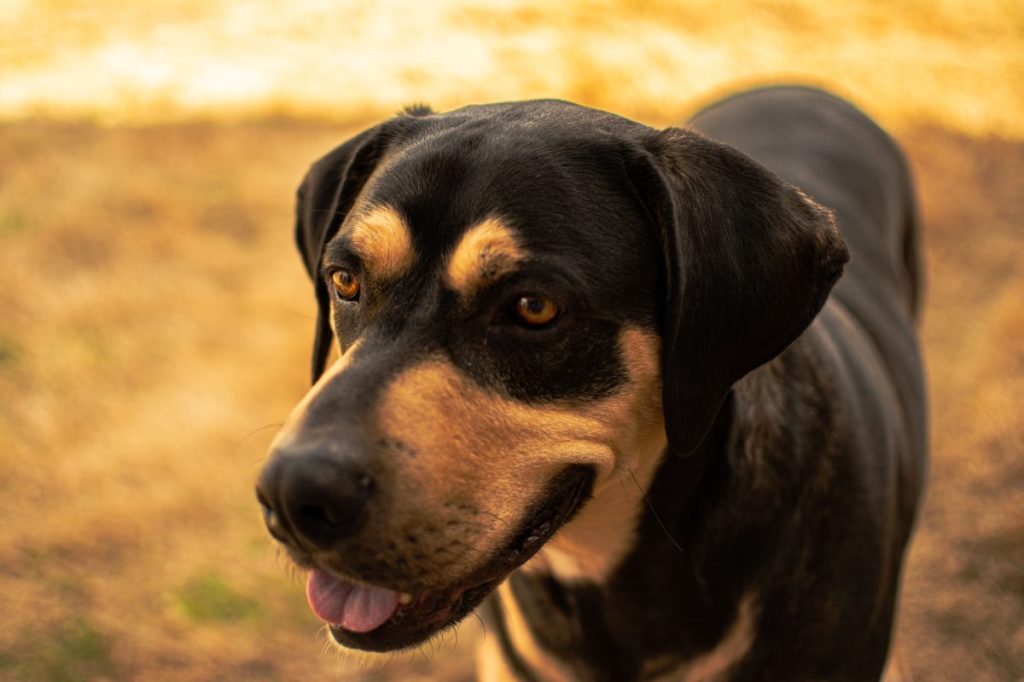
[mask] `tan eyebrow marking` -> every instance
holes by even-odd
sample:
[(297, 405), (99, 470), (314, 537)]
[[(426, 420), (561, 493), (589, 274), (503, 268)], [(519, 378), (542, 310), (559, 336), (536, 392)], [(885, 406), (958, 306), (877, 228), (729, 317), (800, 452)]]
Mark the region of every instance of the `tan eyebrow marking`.
[(448, 262), (446, 279), (449, 286), (464, 297), (472, 295), (480, 286), (512, 271), (525, 257), (525, 253), (520, 246), (513, 230), (499, 218), (490, 216), (468, 230), (458, 244)]
[(415, 252), (409, 227), (402, 215), (390, 206), (376, 206), (356, 218), (349, 234), (353, 248), (376, 276), (387, 279), (397, 278), (407, 271), (415, 258)]

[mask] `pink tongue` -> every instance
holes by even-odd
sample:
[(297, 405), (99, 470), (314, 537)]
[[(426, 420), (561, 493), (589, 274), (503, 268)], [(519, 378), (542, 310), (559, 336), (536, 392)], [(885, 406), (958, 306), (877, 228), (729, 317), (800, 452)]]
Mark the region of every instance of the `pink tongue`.
[(335, 577), (319, 569), (313, 569), (309, 575), (306, 588), (308, 602), (315, 615), (325, 622), (336, 625), (353, 632), (365, 633), (376, 629), (391, 617), (397, 609), (399, 596), (397, 592), (384, 588), (355, 584), (340, 578)]

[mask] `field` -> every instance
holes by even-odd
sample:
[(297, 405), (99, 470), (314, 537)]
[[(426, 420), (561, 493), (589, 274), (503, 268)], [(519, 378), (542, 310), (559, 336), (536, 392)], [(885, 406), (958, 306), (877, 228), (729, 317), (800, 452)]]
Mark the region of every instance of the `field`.
[[(776, 12), (758, 2), (756, 18), (733, 25), (702, 10), (679, 15), (669, 3), (650, 3), (642, 25), (666, 27), (642, 48), (646, 59), (673, 59), (683, 85), (670, 87), (666, 63), (622, 90), (631, 70), (594, 44), (613, 44), (614, 6), (591, 16), (581, 9), (549, 10), (535, 3), (503, 3), (498, 24), (470, 3), (461, 3), (456, 37), (508, 35), (489, 69), (525, 56), (562, 21), (577, 21), (578, 46), (560, 37), (556, 78), (542, 67), (502, 84), (488, 80), (490, 71), (460, 73), (442, 56), (432, 64), (455, 76), (400, 67), (428, 48), (421, 37), (380, 63), (383, 91), (371, 102), (288, 90), (283, 86), (213, 102), (187, 90), (134, 91), (98, 80), (90, 98), (71, 88), (67, 99), (53, 94), (81, 65), (61, 73), (41, 50), (45, 29), (18, 24), (42, 6), (79, 12), (78, 32), (101, 20), (83, 3), (53, 2), (4, 16), (0, 28), (23, 37), (0, 50), (0, 263), (0, 680), (468, 680), (473, 640), (482, 635), (477, 621), (415, 653), (397, 655), (385, 663), (344, 660), (328, 648), (303, 598), (300, 577), (290, 577), (261, 526), (252, 488), (274, 430), (304, 390), (313, 312), (309, 286), (290, 241), (294, 185), (312, 159), (382, 113), (409, 101), (428, 98), (443, 108), (475, 100), (556, 94), (665, 126), (732, 80), (810, 79), (849, 94), (894, 131), (911, 158), (923, 205), (928, 291), (922, 330), (931, 389), (932, 459), (929, 488), (906, 573), (898, 633), (905, 666), (916, 680), (1024, 680), (1024, 228), (1020, 214), (1024, 169), (1024, 13), (1011, 3), (978, 4), (971, 15), (958, 18), (956, 3), (904, 3), (888, 18), (861, 4), (840, 17), (795, 1)], [(669, 53), (666, 40), (700, 34), (722, 52)], [(168, 30), (205, 16), (200, 4), (182, 3)], [(749, 67), (750, 40), (762, 40), (770, 69)], [(108, 30), (135, 36), (143, 22), (135, 10)], [(800, 45), (817, 66), (800, 70), (788, 51)], [(832, 41), (813, 37), (835, 20), (848, 29)], [(89, 57), (93, 39), (84, 32), (67, 40)], [(401, 29), (416, 35), (414, 19), (404, 17)], [(275, 22), (269, 19), (249, 25), (256, 34)], [(353, 38), (366, 51), (374, 33)]]

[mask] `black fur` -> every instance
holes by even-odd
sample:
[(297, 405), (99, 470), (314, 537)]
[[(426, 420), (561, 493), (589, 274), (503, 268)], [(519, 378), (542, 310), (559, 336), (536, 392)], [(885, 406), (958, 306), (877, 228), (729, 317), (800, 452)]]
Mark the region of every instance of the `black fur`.
[[(621, 385), (625, 375), (617, 355), (617, 334), (625, 324), (658, 331), (662, 339), (664, 413), (669, 449), (648, 492), (635, 545), (605, 583), (563, 585), (550, 576), (514, 574), (510, 584), (539, 645), (580, 680), (637, 680), (670, 672), (716, 647), (734, 623), (744, 596), (755, 596), (753, 644), (728, 672), (729, 680), (878, 680), (887, 655), (902, 558), (921, 492), (926, 445), (923, 375), (914, 327), (921, 298), (915, 205), (907, 166), (893, 141), (855, 108), (823, 92), (802, 88), (771, 88), (742, 94), (708, 108), (693, 120), (694, 129), (657, 131), (609, 114), (553, 101), (478, 106), (440, 115), (418, 106), (348, 141), (315, 164), (300, 188), (296, 235), (320, 305), (312, 363), (314, 380), (323, 370), (333, 325), (344, 347), (358, 336), (388, 352), (354, 373), (342, 404), (322, 401), (310, 424), (343, 410), (353, 424), (373, 404), (375, 385), (424, 353), (438, 348), (481, 386), (524, 402), (596, 399)], [(366, 304), (330, 320), (323, 264), (348, 263), (345, 240), (333, 238), (357, 198), (398, 207), (412, 226), (418, 262), (398, 284), (365, 283)], [(469, 315), (437, 280), (438, 263), (467, 227), (492, 214), (510, 220), (534, 256), (517, 279), (486, 292)], [(511, 294), (541, 286), (571, 311), (551, 331), (530, 334), (500, 320)], [(499, 612), (487, 608), (511, 669), (526, 680), (538, 677), (512, 648)]]

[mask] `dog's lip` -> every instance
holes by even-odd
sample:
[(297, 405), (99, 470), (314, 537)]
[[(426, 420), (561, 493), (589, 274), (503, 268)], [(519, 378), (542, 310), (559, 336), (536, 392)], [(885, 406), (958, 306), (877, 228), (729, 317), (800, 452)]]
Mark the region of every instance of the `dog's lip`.
[(327, 623), (329, 630), (336, 642), (346, 647), (382, 652), (414, 646), (439, 631), (455, 623), (470, 612), (513, 570), (531, 556), (532, 552), (514, 566), (506, 567), (495, 561), (488, 565), (488, 570), (477, 573), (473, 579), (463, 581), (451, 587), (410, 593), (404, 592), (399, 593), (399, 604), (394, 613), (376, 628), (366, 632), (356, 632), (335, 623)]
[[(396, 591), (398, 595), (398, 606), (389, 617), (371, 630), (361, 632), (347, 628), (341, 624), (325, 621), (335, 641), (348, 647), (374, 651), (386, 651), (414, 645), (438, 631), (454, 623), (471, 610), (516, 567), (505, 568), (492, 561), (487, 570), (476, 573), (473, 578), (462, 581), (449, 587), (411, 592)], [(342, 575), (337, 572), (314, 567), (310, 571), (323, 571), (336, 576)], [(378, 589), (386, 590), (390, 589), (378, 585)]]
[[(553, 519), (531, 530), (526, 536), (525, 542), (529, 545), (518, 548), (509, 545), (501, 555), (514, 554), (515, 565), (509, 566), (509, 559), (493, 561), (469, 578), (444, 588), (406, 592), (395, 590), (398, 594), (398, 606), (392, 615), (375, 628), (367, 632), (358, 632), (345, 627), (339, 623), (327, 623), (334, 639), (343, 645), (374, 650), (378, 649), (374, 644), (366, 641), (379, 631), (394, 629), (407, 620), (415, 624), (442, 621), (438, 627), (432, 628), (431, 632), (442, 629), (464, 615), (505, 578), (509, 573), (527, 560), (552, 533)], [(342, 575), (336, 571), (327, 571), (335, 575)], [(408, 645), (400, 643), (397, 648)], [(379, 585), (380, 589), (391, 589)], [(462, 608), (467, 603), (469, 608)]]
[(505, 577), (507, 572), (499, 577), (472, 587), (455, 589), (449, 591), (437, 590), (414, 595), (408, 604), (401, 605), (388, 620), (375, 630), (364, 633), (353, 632), (335, 624), (328, 624), (328, 630), (335, 641), (345, 647), (378, 652), (388, 652), (416, 646), (435, 634), (452, 626), (473, 610)]
[[(391, 616), (370, 631), (356, 632), (335, 624), (327, 623), (333, 638), (342, 646), (372, 651), (388, 651), (414, 646), (439, 631), (454, 624), (470, 612), (509, 574), (528, 560), (579, 508), (589, 495), (594, 479), (593, 467), (579, 465), (569, 467), (552, 482), (551, 492), (542, 506), (532, 514), (512, 540), (478, 571), (446, 588), (413, 592), (399, 592), (399, 604)], [(344, 574), (331, 570), (336, 575)]]

